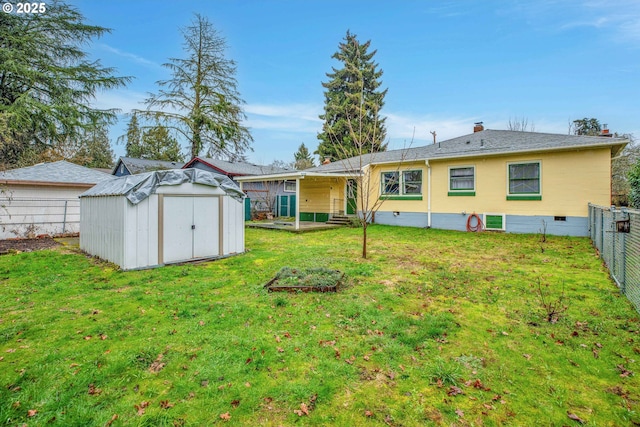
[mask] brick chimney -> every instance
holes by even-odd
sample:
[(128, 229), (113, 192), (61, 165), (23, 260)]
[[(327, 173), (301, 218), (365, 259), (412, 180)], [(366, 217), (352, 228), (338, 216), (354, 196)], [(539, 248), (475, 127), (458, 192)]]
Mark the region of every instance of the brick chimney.
[(324, 165), (330, 164), (331, 162), (331, 161), (330, 157), (326, 157), (322, 163)]
[(601, 132), (600, 136), (605, 137), (611, 137), (612, 135), (609, 130), (607, 124), (604, 124), (602, 129)]
[(474, 133), (477, 132), (483, 131), (484, 129), (483, 122), (476, 122), (475, 124), (474, 122), (474, 127), (473, 129)]

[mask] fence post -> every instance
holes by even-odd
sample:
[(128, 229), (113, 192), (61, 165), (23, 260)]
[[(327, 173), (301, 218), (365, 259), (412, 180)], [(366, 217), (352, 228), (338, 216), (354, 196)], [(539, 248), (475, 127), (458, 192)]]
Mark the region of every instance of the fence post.
[(66, 224), (67, 208), (68, 200), (65, 200), (64, 205), (63, 223), (62, 232), (64, 235), (66, 228)]
[[(616, 250), (616, 244), (617, 236), (613, 233), (615, 233), (614, 225), (616, 220), (616, 211), (612, 206), (611, 211), (611, 221), (610, 225), (611, 231), (610, 229), (611, 241), (611, 261), (610, 272), (614, 277), (614, 279), (617, 279), (616, 274), (616, 257), (617, 259)], [(616, 281), (620, 284), (619, 280)]]

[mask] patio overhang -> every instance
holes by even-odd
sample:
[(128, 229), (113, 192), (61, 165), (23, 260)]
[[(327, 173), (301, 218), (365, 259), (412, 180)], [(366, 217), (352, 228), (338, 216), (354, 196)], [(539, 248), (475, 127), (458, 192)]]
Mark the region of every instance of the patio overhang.
[(295, 196), (296, 196), (295, 221), (295, 230), (300, 230), (300, 180), (313, 177), (332, 178), (354, 178), (363, 175), (358, 171), (346, 171), (333, 173), (329, 173), (297, 171), (293, 171), (288, 173), (284, 173), (236, 177), (233, 178), (240, 184), (241, 191), (243, 182), (287, 181), (295, 181), (296, 185)]

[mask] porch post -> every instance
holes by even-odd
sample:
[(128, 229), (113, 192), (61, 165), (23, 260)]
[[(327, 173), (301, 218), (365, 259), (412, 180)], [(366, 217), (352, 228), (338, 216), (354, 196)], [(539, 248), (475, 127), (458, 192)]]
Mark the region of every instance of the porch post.
[(299, 230), (300, 226), (300, 178), (296, 178), (296, 189), (295, 200), (296, 206), (295, 211), (296, 209), (295, 216), (295, 230)]

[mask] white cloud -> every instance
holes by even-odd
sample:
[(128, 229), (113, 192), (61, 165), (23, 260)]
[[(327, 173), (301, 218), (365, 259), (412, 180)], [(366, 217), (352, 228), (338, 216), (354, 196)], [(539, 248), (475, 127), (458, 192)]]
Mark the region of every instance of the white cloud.
[(247, 104), (244, 109), (248, 118), (246, 123), (250, 128), (263, 130), (296, 133), (311, 133), (315, 134), (321, 128), (322, 122), (318, 116), (322, 111), (322, 107), (311, 104)]
[(123, 51), (103, 43), (100, 43), (96, 45), (101, 49), (119, 56), (133, 61), (139, 64), (152, 67), (159, 68), (161, 67), (161, 65), (138, 55), (128, 52)]
[(556, 31), (570, 31), (575, 29), (589, 27), (601, 32), (611, 40), (622, 43), (640, 44), (640, 3), (636, 0), (596, 0), (575, 2), (539, 1), (514, 2), (501, 14), (505, 15), (520, 14), (536, 27)]
[(93, 108), (104, 109), (119, 109), (121, 114), (126, 114), (135, 109), (144, 109), (144, 101), (148, 94), (127, 90), (110, 90), (112, 91), (97, 93), (92, 106)]

